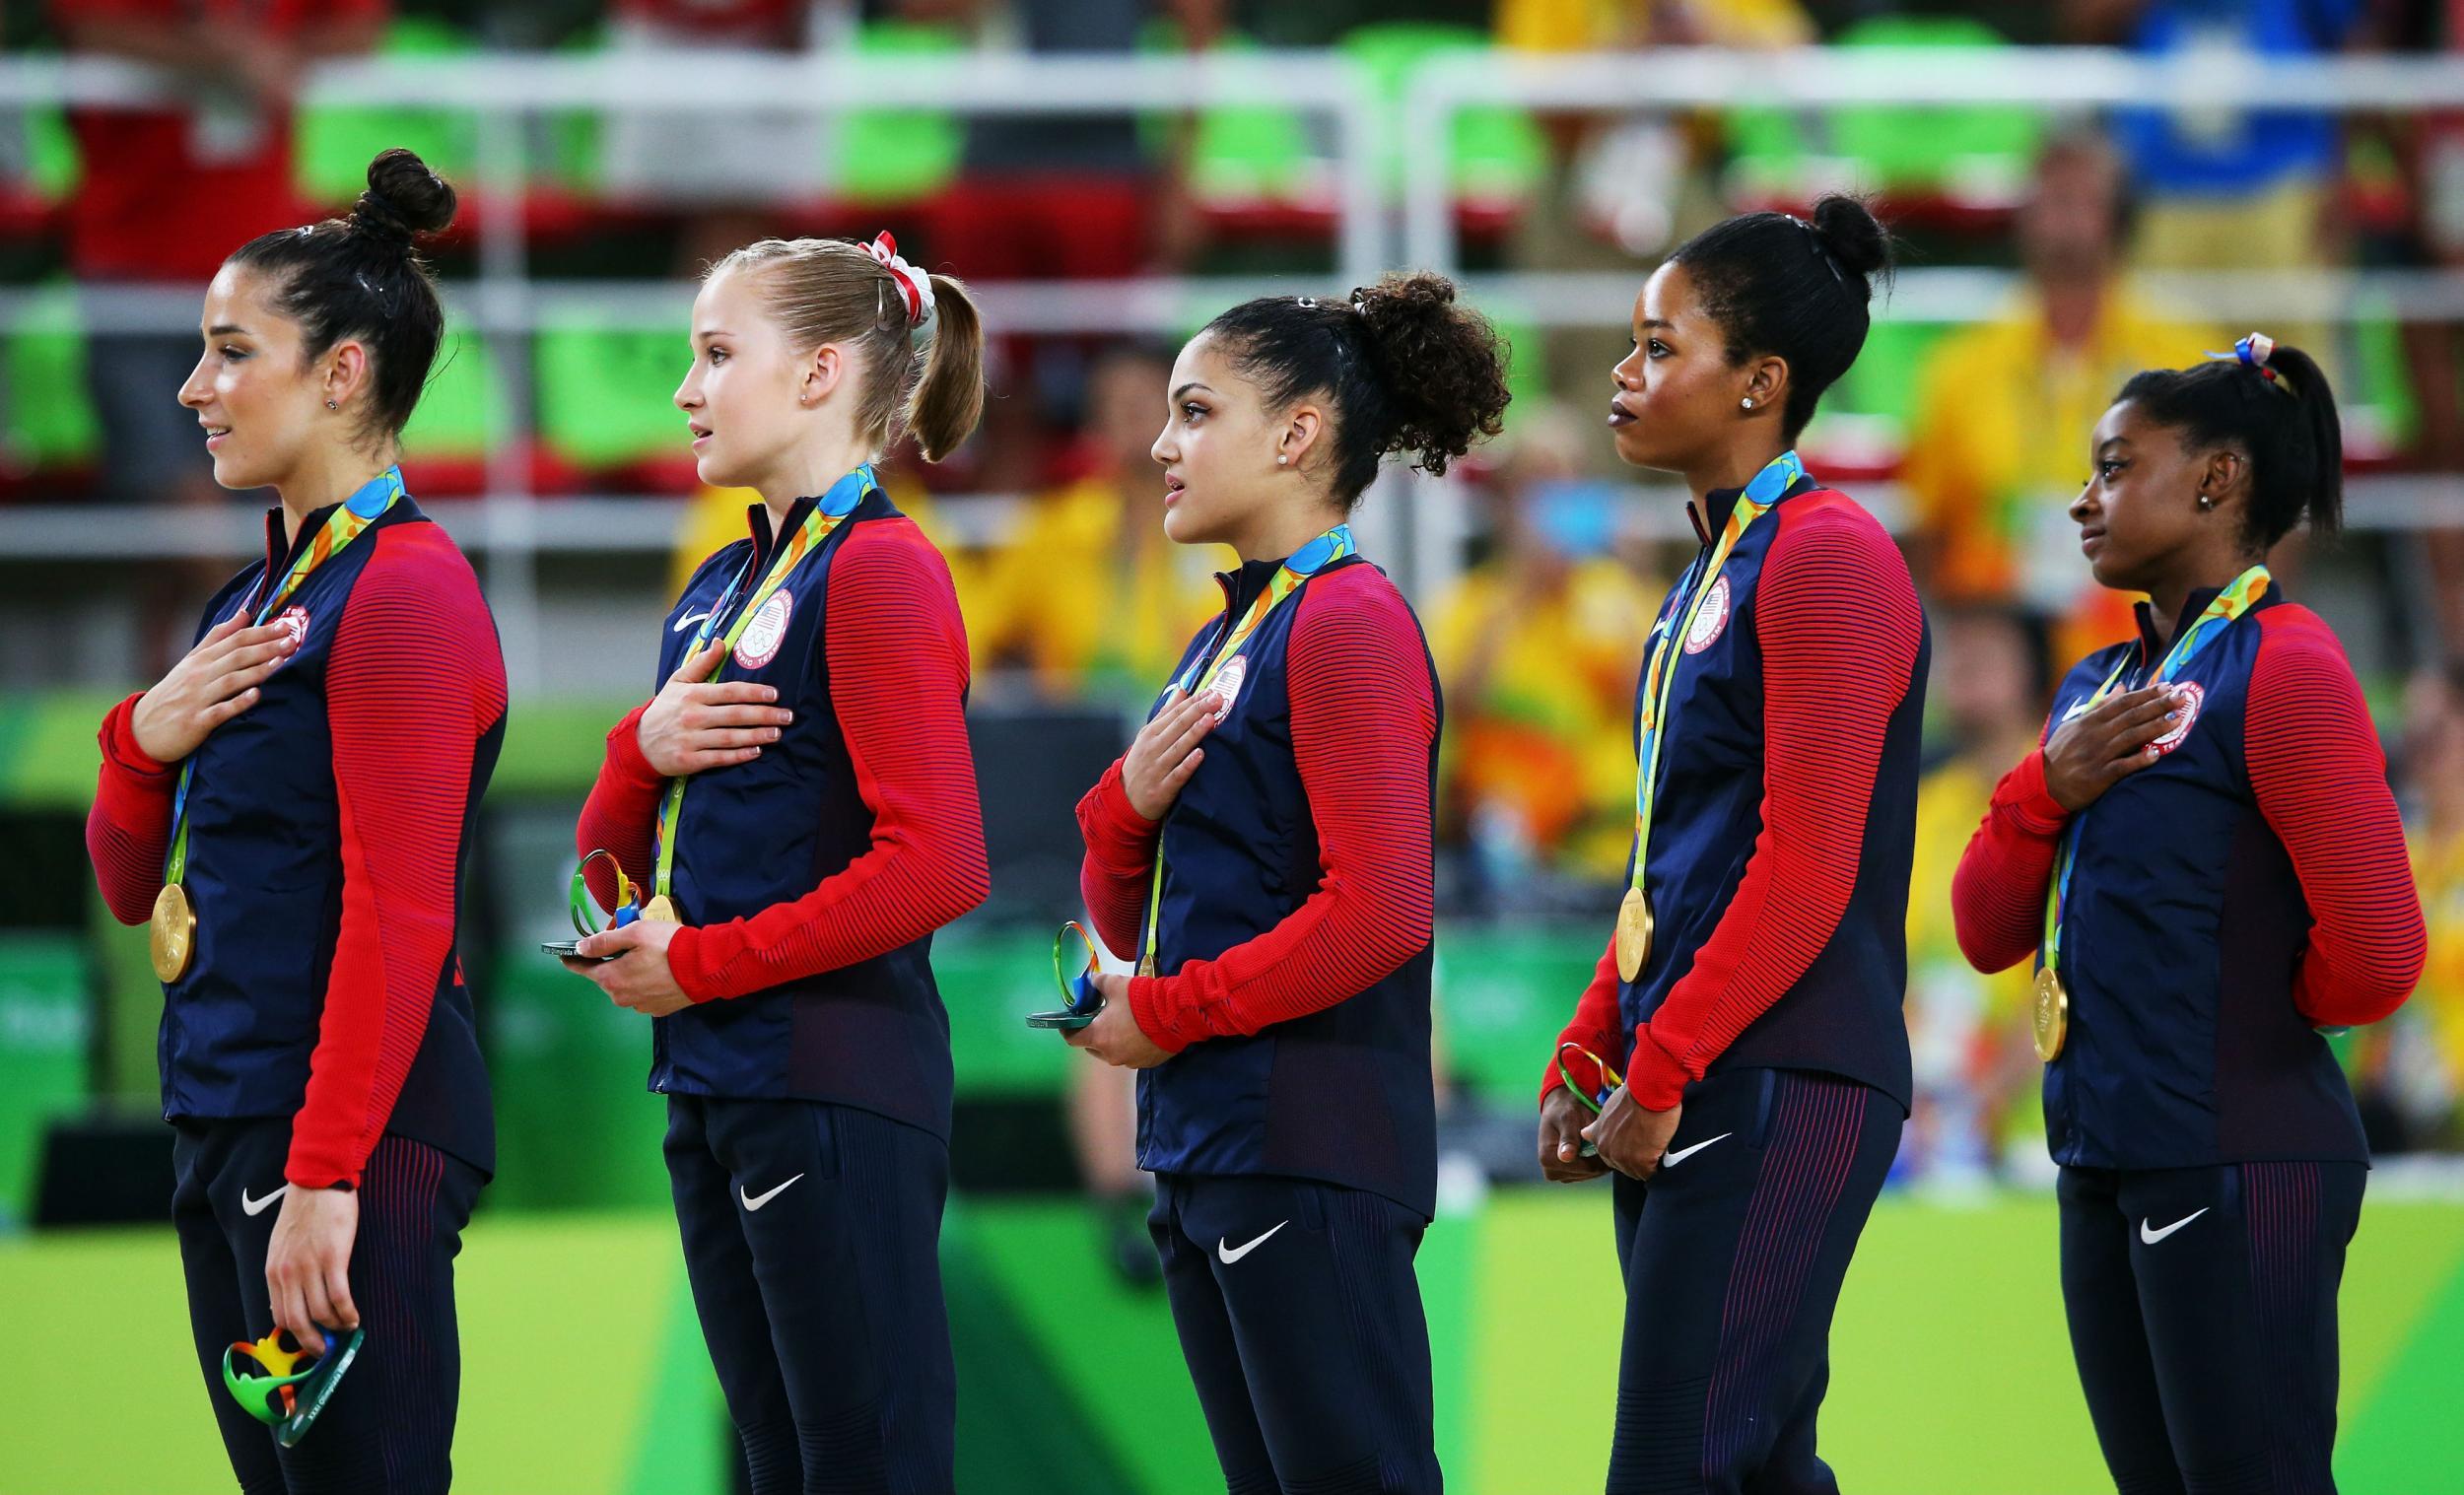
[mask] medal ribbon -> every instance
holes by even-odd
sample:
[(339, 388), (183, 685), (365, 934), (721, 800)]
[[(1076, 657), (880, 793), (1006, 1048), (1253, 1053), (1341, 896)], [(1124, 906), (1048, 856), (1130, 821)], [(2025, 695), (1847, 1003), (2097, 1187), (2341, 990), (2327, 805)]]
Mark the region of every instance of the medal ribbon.
[[(1356, 553), (1358, 547), (1346, 522), (1320, 534), (1286, 560), (1240, 620), (1227, 633), (1223, 633), (1173, 682), (1183, 691), (1183, 699), (1202, 693), (1272, 613), (1312, 576), (1335, 562)], [(1159, 835), (1137, 971), (1150, 975), (1157, 950), (1164, 864)]]
[[(391, 466), (341, 502), (255, 613), (253, 624), (260, 626), (293, 596), (316, 569), (346, 547), (406, 494), (398, 466)], [(172, 840), (165, 879), (168, 885), (177, 886), (183, 880), (187, 838), (185, 806), (194, 775), (195, 753), (184, 762), (174, 796)], [(259, 581), (260, 592), (271, 575), (270, 571)]]
[[(760, 608), (782, 587), (804, 558), (819, 548), (879, 485), (869, 462), (842, 477), (816, 502), (799, 526), (780, 545), (758, 587), (746, 599), (720, 639), (730, 652)], [(653, 896), (668, 896), (671, 890), (673, 857), (682, 802), (690, 776), (671, 779), (663, 799), (658, 825)], [(750, 556), (711, 611), (702, 621), (684, 657), (689, 658), (705, 648), (758, 561)], [(719, 680), (728, 661), (723, 657), (710, 678)]]
[(1660, 620), (1645, 673), (1645, 689), (1639, 728), (1635, 828), (1636, 839), (1631, 888), (1640, 894), (1645, 886), (1650, 832), (1656, 804), (1660, 755), (1665, 736), (1677, 658), (1726, 562), (1747, 529), (1806, 474), (1797, 452), (1788, 450), (1764, 467), (1741, 494), (1713, 549), (1696, 563), (1700, 570), (1679, 587), (1686, 600)]
[[(2249, 568), (2224, 588), (2172, 645), (2158, 664), (2151, 683), (2168, 683), (2215, 636), (2247, 611), (2272, 583), (2272, 575), (2264, 564)], [(2038, 968), (2058, 970), (2062, 922), (2077, 846), (2085, 815), (2074, 816), (2058, 849), (2046, 928)], [(2128, 670), (2131, 654), (2128, 650), (2114, 668), (2073, 715), (2086, 713), (2106, 698)]]

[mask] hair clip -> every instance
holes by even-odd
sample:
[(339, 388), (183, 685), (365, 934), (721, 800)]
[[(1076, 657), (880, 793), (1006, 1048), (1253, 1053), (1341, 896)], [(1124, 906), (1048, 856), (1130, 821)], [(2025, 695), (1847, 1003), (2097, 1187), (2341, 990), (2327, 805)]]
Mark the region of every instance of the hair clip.
[(2206, 356), (2215, 360), (2235, 359), (2243, 366), (2254, 371), (2271, 382), (2282, 384), (2281, 375), (2269, 365), (2277, 346), (2274, 339), (2262, 333), (2252, 332), (2237, 341), (2231, 351), (2222, 353), (2207, 349)]
[(1313, 296), (1302, 295), (1295, 298), (1297, 306), (1302, 308), (1313, 309), (1319, 306), (1318, 299)]
[(1366, 313), (1365, 299), (1354, 299), (1349, 306), (1354, 313), (1365, 317)]
[(1822, 243), (1820, 233), (1814, 225), (1793, 213), (1782, 215), (1806, 234), (1811, 251), (1830, 272), (1836, 281), (1844, 285), (1845, 278), (1839, 266)]

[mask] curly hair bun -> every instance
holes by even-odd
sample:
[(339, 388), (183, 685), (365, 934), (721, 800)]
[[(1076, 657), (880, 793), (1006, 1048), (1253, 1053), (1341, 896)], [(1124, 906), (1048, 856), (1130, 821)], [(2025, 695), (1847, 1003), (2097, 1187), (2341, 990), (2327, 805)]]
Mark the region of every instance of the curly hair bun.
[(1441, 476), (1451, 460), (1465, 455), (1475, 442), (1497, 435), (1510, 397), (1506, 382), (1506, 354), (1493, 327), (1483, 315), (1458, 303), (1454, 283), (1434, 273), (1390, 273), (1373, 286), (1355, 289), (1350, 297), (1387, 398), (1387, 423), (1378, 436), (1378, 453), (1409, 453), (1413, 467)]

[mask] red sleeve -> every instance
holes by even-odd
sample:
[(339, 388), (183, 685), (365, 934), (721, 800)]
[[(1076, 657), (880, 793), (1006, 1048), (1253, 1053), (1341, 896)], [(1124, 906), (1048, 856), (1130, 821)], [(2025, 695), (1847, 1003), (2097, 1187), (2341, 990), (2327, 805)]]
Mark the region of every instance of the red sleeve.
[(1765, 759), (1762, 826), (1737, 892), (1692, 963), (1637, 1037), (1627, 1076), (1628, 1093), (1647, 1110), (1668, 1110), (1745, 1029), (1798, 981), (1832, 935), (1854, 890), (1870, 804), (1890, 718), (1909, 689), (1922, 632), (1922, 613), (1904, 560), (1882, 527), (1859, 510), (1822, 505), (1784, 509), (1755, 591), (1756, 628), (1763, 658)]
[(2069, 814), (2048, 791), (2041, 748), (2021, 760), (1996, 786), (1986, 813), (1964, 850), (1953, 876), (1951, 898), (1955, 931), (1962, 953), (1975, 969), (1989, 974), (2005, 970), (2032, 956), (2043, 938), (2053, 864)]
[(420, 1048), (436, 996), (452, 972), (459, 854), (468, 823), (477, 741), (504, 718), (508, 693), (499, 642), (472, 571), (441, 528), (421, 523), (381, 529), (337, 627), (325, 680), (344, 878), (341, 921), (303, 1108), (295, 1120), (286, 1179), (305, 1189), (358, 1181)]
[[(614, 855), (627, 877), (640, 889), (650, 886), (655, 823), (666, 780), (652, 769), (641, 752), (638, 736), (640, 720), (650, 705), (646, 702), (623, 717), (607, 734), (605, 755), (576, 828), (576, 849), (579, 857), (603, 849)], [(601, 911), (613, 910), (618, 903), (615, 871), (603, 860), (591, 863), (585, 874), (590, 893)]]
[[(1628, 1063), (1629, 1039), (1624, 1029), (1618, 1002), (1619, 985), (1612, 935), (1596, 966), (1594, 976), (1578, 1000), (1574, 1016), (1559, 1033), (1559, 1050), (1567, 1043), (1576, 1043), (1622, 1072)], [(1544, 1102), (1549, 1092), (1563, 1084), (1553, 1053), (1546, 1066), (1539, 1097)]]
[(2330, 629), (2307, 609), (2280, 605), (2257, 613), (2262, 637), (2251, 673), (2244, 726), (2245, 759), (2259, 810), (2287, 849), (2314, 920), (2295, 980), (2294, 1005), (2314, 1023), (2342, 1026), (2377, 1022), (2400, 1006), (2418, 983), (2428, 951), (2423, 914), (2380, 745), (2351, 667)]
[(139, 694), (117, 704), (104, 717), (99, 735), (102, 759), (96, 798), (90, 809), (86, 832), (87, 847), (105, 905), (120, 923), (133, 925), (145, 921), (162, 887), (171, 829), (171, 810), (178, 777), (176, 766), (157, 763), (138, 747), (130, 721)]
[(1208, 1037), (1244, 1035), (1333, 1006), (1376, 983), (1429, 946), (1433, 933), (1430, 756), (1437, 726), (1435, 688), (1417, 624), (1395, 586), (1371, 566), (1353, 566), (1313, 579), (1297, 599), (1286, 672), (1295, 764), (1308, 797), (1320, 847), (1321, 882), (1301, 907), (1270, 929), (1207, 961), (1191, 961), (1170, 977), (1132, 978), (1128, 996), (1138, 1025), (1157, 1045), (1174, 1052)]
[(1136, 960), (1142, 943), (1145, 903), (1151, 891), (1153, 862), (1160, 825), (1141, 816), (1129, 801), (1122, 780), (1122, 761), (1116, 760), (1077, 805), (1077, 817), (1086, 850), (1081, 869), (1080, 891), (1104, 949), (1123, 959)]
[(875, 817), (868, 850), (804, 896), (729, 922), (680, 929), (667, 950), (679, 985), (697, 1001), (742, 995), (882, 955), (931, 932), (984, 902), (990, 876), (963, 707), (970, 672), (967, 643), (947, 564), (911, 521), (890, 519), (862, 522), (845, 539), (831, 566), (826, 646), (833, 703), (863, 802)]

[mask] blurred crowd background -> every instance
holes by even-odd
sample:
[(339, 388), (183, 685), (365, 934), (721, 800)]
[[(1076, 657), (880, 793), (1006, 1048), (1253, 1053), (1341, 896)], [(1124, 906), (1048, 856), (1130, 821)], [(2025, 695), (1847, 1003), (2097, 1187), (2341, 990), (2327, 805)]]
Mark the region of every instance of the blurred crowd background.
[[(1278, 58), (1290, 49), (1363, 69), (1389, 122), (1369, 186), (1390, 230), (1405, 166), (1442, 157), (1456, 270), (1513, 342), (1515, 401), (1502, 439), (1443, 483), (1392, 479), (1363, 513), (1371, 556), (1396, 566), (1427, 626), (1448, 703), (1442, 773), (1443, 1004), (1462, 1113), (1495, 1117), (1500, 1175), (1529, 1144), (1529, 1091), (1606, 930), (1631, 831), (1633, 687), (1651, 615), (1688, 546), (1666, 480), (1617, 468), (1601, 423), (1634, 290), (1668, 247), (1723, 214), (1865, 189), (1905, 239), (1906, 276), (1802, 446), (1812, 469), (1882, 510), (1907, 551), (1937, 630), (1906, 1000), (1922, 1094), (1900, 1172), (1945, 1188), (2043, 1175), (2022, 971), (1981, 979), (1958, 956), (1948, 912), (1950, 875), (1998, 777), (2033, 744), (2055, 672), (2129, 627), (2129, 600), (2092, 585), (2067, 518), (2096, 416), (2131, 372), (2208, 357), (2253, 326), (2316, 352), (2337, 377), (2353, 473), (2351, 533), (2280, 554), (2279, 575), (2339, 628), (2369, 693), (2411, 829), (2432, 944), (2425, 985), (2393, 1022), (2340, 1041), (2382, 1153), (2464, 1146), (2464, 107), (2314, 111), (2219, 92), (2115, 106), (1799, 104), (1779, 91), (1673, 110), (1474, 103), (1437, 140), (1409, 136), (1398, 107), (1412, 70), (1456, 53), (1531, 63), (1601, 51), (1645, 74), (1713, 47), (1783, 57), (1920, 47), (2006, 68), (2056, 45), (2195, 62), (2464, 55), (2460, 0), (2075, 0), (2036, 6), (1767, 0), (6, 0), (0, 121), (0, 928), (55, 942), (0, 971), (0, 1008), (54, 975), (74, 1000), (0, 1025), (0, 1066), (50, 1042), (76, 1058), (5, 1105), (59, 1111), (151, 1089), (148, 985), (100, 919), (76, 839), (101, 703), (149, 682), (186, 644), (200, 598), (246, 553), (260, 497), (218, 491), (176, 388), (196, 357), (196, 296), (232, 246), (348, 202), (376, 149), (406, 143), (465, 185), (463, 217), (434, 251), (457, 320), (406, 447), (409, 484), (472, 551), (506, 626), (518, 691), (474, 934), (501, 962), (498, 1072), (555, 1017), (523, 941), (562, 919), (560, 855), (604, 724), (648, 688), (649, 634), (683, 571), (740, 529), (746, 494), (697, 491), (673, 390), (692, 277), (716, 254), (762, 235), (894, 233), (909, 258), (988, 286), (995, 396), (983, 434), (942, 467), (895, 462), (892, 489), (951, 555), (978, 666), (975, 706), (997, 894), (979, 923), (1016, 980), (971, 991), (964, 965), (944, 985), (1007, 1032), (1075, 880), (1069, 809), (1217, 598), (1213, 555), (1165, 540), (1151, 443), (1177, 340), (1242, 289), (1343, 290), (1343, 147), (1325, 112), (1290, 102), (993, 114), (915, 103), (747, 110), (509, 100), (502, 119), (310, 87), (335, 62), (447, 80), (484, 66), (613, 56), (690, 79), (746, 59)], [(152, 102), (67, 102), (27, 84), (89, 56), (154, 63), (171, 80)], [(1127, 1190), (1101, 1140), (1115, 1097), (1077, 1103), (1085, 1177)], [(1055, 1089), (1040, 1053), (987, 1106)], [(640, 1036), (625, 1030), (606, 1063), (639, 1085)]]

